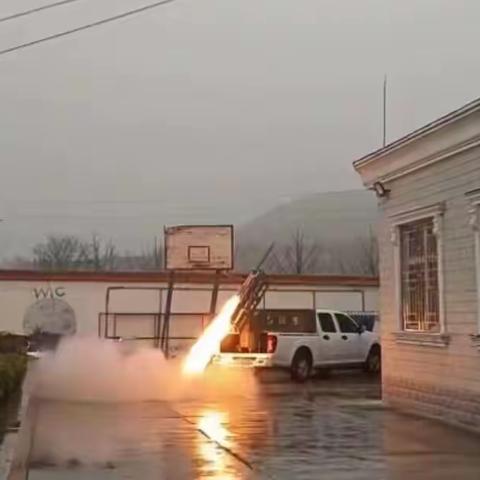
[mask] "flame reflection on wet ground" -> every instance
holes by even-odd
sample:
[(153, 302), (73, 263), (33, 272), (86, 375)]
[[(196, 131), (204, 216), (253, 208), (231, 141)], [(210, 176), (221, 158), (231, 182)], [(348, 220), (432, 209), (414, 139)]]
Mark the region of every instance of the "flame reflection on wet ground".
[[(430, 421), (406, 416), (381, 408), (378, 385), (360, 376), (315, 381), (301, 386), (285, 382), (261, 383), (253, 393), (244, 389), (228, 396), (188, 399), (175, 402), (155, 402), (112, 404), (45, 402), (39, 404), (29, 480), (50, 480), (171, 479), (240, 480), (257, 478), (353, 480), (448, 479), (477, 480), (480, 469), (480, 439)], [(228, 449), (245, 458), (253, 465), (253, 471), (229, 453)]]

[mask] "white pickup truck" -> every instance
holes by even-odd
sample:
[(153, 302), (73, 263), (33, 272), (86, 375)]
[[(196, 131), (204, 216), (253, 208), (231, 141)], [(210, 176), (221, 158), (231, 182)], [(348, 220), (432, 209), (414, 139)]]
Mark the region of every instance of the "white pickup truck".
[(372, 373), (379, 373), (381, 366), (381, 349), (378, 334), (374, 331), (368, 331), (345, 313), (331, 310), (258, 310), (245, 331), (230, 335), (223, 342), (219, 353), (213, 357), (212, 364), (235, 367), (268, 368), (281, 368), (290, 370), (292, 379), (299, 382), (305, 381), (315, 369), (323, 369), (359, 366)]

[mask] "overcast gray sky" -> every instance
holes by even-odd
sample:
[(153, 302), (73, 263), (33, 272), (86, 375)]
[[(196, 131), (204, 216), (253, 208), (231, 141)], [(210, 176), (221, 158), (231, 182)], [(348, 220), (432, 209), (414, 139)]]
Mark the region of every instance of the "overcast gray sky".
[[(200, 0), (179, 0), (172, 4), (121, 21), (0, 57), (0, 218), (0, 257), (17, 253), (49, 231), (89, 232), (96, 230), (115, 239), (123, 248), (138, 248), (166, 223), (203, 222), (242, 222), (280, 202), (313, 192), (357, 188), (361, 185), (351, 166), (353, 160), (379, 146), (381, 139), (381, 93), (384, 72), (388, 73), (389, 89), (388, 139), (393, 139), (480, 95), (480, 63), (478, 59), (480, 4), (477, 0)], [(146, 4), (151, 0), (85, 0), (0, 25), (0, 49)], [(1, 0), (1, 16), (53, 0)]]

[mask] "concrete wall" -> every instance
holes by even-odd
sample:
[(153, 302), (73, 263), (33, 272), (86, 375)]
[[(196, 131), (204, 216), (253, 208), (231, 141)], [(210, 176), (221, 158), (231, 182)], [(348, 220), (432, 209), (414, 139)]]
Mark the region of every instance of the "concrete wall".
[[(383, 369), (383, 388), (385, 400), (390, 404), (410, 409), (414, 412), (436, 417), (461, 425), (480, 430), (480, 353), (470, 336), (478, 333), (476, 285), (476, 262), (474, 248), (474, 233), (469, 225), (468, 202), (465, 193), (480, 187), (480, 151), (475, 149), (429, 166), (388, 183), (389, 197), (381, 201), (382, 219), (380, 228), (381, 266), (380, 278), (382, 289), (380, 309), (382, 321)], [(399, 315), (395, 306), (396, 285), (395, 262), (395, 248), (391, 240), (391, 217), (400, 212), (445, 201), (445, 211), (442, 224), (444, 301), (445, 311), (445, 344), (440, 343), (436, 346), (405, 343), (396, 333), (399, 329)]]
[[(105, 303), (107, 287), (124, 287), (110, 292), (109, 311), (124, 314), (118, 324), (117, 336), (152, 336), (153, 332), (152, 315), (165, 310), (167, 291), (167, 282), (132, 282), (76, 281), (71, 278), (67, 280), (0, 280), (0, 329), (21, 334), (28, 333), (28, 328), (36, 322), (43, 323), (50, 321), (49, 316), (59, 316), (52, 328), (68, 328), (68, 323), (73, 318), (75, 333), (97, 335), (99, 323), (98, 318), (100, 313), (105, 311)], [(271, 285), (260, 307), (275, 308), (329, 308), (343, 310), (377, 310), (378, 286), (326, 284), (324, 277), (318, 285), (313, 281), (303, 284), (297, 282), (293, 284)], [(186, 336), (199, 335), (202, 327), (202, 314), (207, 317), (210, 307), (212, 284), (192, 283), (177, 284), (173, 297), (172, 310), (174, 314), (170, 335)], [(238, 288), (240, 283), (221, 285), (218, 297), (218, 309)], [(53, 298), (55, 313), (50, 312)], [(142, 314), (151, 314), (143, 318)]]

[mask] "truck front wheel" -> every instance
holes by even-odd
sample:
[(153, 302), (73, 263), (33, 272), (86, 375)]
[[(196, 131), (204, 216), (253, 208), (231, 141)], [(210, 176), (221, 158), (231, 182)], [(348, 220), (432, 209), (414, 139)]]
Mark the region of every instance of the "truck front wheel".
[(301, 348), (296, 352), (292, 361), (291, 368), (291, 377), (295, 382), (302, 383), (306, 381), (310, 376), (313, 362), (311, 354), (307, 348)]

